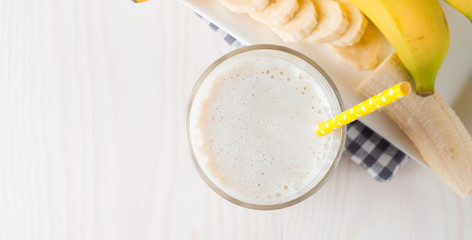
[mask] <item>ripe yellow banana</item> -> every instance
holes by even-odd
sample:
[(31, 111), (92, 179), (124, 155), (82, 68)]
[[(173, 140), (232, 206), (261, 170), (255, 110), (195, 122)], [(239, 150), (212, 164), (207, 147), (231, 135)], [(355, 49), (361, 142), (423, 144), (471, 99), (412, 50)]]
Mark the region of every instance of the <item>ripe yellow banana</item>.
[[(382, 109), (408, 136), (416, 146), (426, 163), (441, 179), (447, 186), (463, 197), (472, 194), (472, 139), (462, 122), (441, 96), (436, 93), (434, 95), (426, 97), (421, 97), (413, 94), (406, 97), (399, 101), (389, 105)], [(400, 61), (396, 54), (392, 54), (367, 78), (355, 89), (366, 97), (370, 97), (385, 89), (402, 81), (410, 81), (412, 77), (404, 67)]]
[(472, 0), (445, 0), (445, 1), (457, 10), (463, 14), (472, 22)]
[(424, 96), (434, 94), (434, 84), (437, 73), (447, 53), (449, 45), (449, 32), (446, 20), (442, 9), (437, 0), (349, 0), (355, 5), (373, 22), (386, 37), (398, 54), (401, 60), (413, 77), (415, 81), (416, 93)]

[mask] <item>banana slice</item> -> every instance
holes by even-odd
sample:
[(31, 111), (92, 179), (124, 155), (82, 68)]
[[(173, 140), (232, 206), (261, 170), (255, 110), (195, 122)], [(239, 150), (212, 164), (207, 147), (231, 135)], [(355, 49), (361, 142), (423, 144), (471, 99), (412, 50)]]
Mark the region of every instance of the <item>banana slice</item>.
[[(444, 183), (454, 191), (463, 197), (472, 194), (472, 139), (461, 121), (441, 96), (436, 93), (427, 97), (423, 97), (413, 94), (382, 109), (408, 136), (416, 146), (428, 166), (441, 178)], [(367, 79), (363, 80), (356, 90), (366, 97), (369, 97), (401, 81), (409, 80), (413, 84), (413, 79), (398, 57), (396, 53), (392, 53)]]
[(219, 0), (220, 3), (229, 10), (235, 13), (247, 13), (259, 11), (263, 10), (270, 2), (270, 0)]
[(294, 16), (297, 11), (299, 7), (297, 0), (271, 0), (269, 5), (261, 11), (257, 12), (250, 12), (249, 15), (252, 18), (260, 22), (264, 23), (268, 25), (272, 25), (276, 26), (281, 25), (287, 22)]
[(365, 17), (356, 6), (351, 3), (347, 0), (337, 0), (343, 6), (347, 13), (349, 21), (349, 26), (345, 33), (341, 37), (336, 40), (331, 42), (333, 44), (342, 47), (348, 46), (352, 46), (360, 40), (364, 33), (368, 23), (367, 19)]
[(311, 0), (299, 0), (299, 8), (297, 12), (294, 17), (287, 22), (279, 26), (271, 26), (271, 29), (285, 41), (288, 42), (297, 42), (303, 40), (309, 34), (310, 34), (315, 27), (317, 23), (317, 13)]
[(310, 35), (306, 39), (307, 42), (316, 43), (320, 43), (332, 41), (337, 39), (344, 34), (348, 27), (349, 21), (346, 12), (343, 8), (338, 2), (331, 0), (312, 0), (316, 9), (318, 13), (318, 23), (316, 27)]
[(370, 69), (374, 68), (378, 63), (379, 58), (381, 49), (381, 41), (378, 33), (373, 24), (369, 23), (362, 38), (355, 44), (351, 46), (344, 47), (340, 47), (335, 45), (331, 45), (333, 50), (343, 63), (354, 67), (361, 70)]

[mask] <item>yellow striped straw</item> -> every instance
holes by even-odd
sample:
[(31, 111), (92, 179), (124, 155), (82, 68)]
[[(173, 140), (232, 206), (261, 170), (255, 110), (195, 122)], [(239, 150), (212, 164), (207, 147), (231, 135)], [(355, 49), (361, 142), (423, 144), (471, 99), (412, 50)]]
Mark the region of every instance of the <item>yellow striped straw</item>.
[(411, 89), (410, 83), (404, 81), (378, 94), (355, 106), (332, 118), (328, 120), (317, 125), (316, 130), (317, 135), (322, 136), (338, 128), (348, 124), (395, 101), (402, 98), (406, 96), (410, 93)]

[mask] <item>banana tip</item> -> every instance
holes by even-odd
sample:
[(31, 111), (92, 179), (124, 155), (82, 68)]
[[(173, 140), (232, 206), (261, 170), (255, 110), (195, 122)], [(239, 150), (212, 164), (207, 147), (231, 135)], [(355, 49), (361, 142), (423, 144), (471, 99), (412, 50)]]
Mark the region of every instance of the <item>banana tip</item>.
[(434, 90), (418, 90), (417, 89), (416, 94), (423, 97), (426, 97), (434, 94)]

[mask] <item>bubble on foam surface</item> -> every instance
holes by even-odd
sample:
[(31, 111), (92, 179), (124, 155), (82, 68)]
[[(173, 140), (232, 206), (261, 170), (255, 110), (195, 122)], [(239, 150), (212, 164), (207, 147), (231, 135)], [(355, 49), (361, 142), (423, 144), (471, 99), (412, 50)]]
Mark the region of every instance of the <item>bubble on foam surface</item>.
[(332, 140), (331, 136), (318, 137), (314, 132), (314, 125), (329, 118), (330, 113), (328, 100), (312, 76), (287, 61), (270, 58), (254, 58), (239, 61), (222, 70), (209, 81), (205, 94), (194, 99), (194, 108), (200, 110), (194, 126), (199, 133), (192, 136), (206, 146), (195, 150), (198, 159), (205, 159), (206, 173), (218, 186), (231, 195), (248, 199), (257, 203), (276, 198), (280, 199), (294, 194), (317, 177), (325, 164), (325, 160)]

